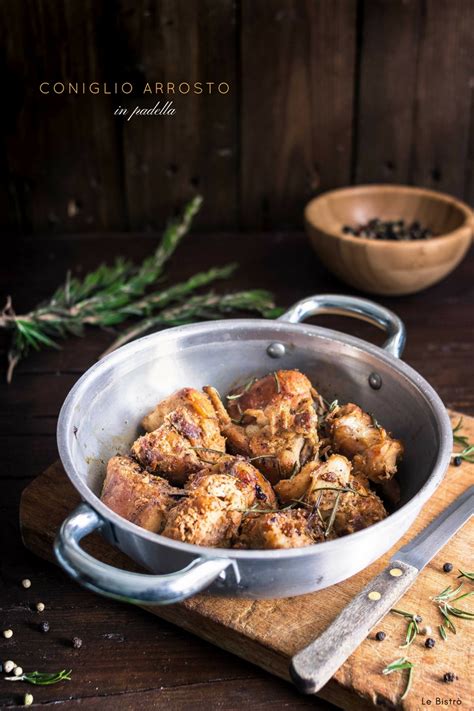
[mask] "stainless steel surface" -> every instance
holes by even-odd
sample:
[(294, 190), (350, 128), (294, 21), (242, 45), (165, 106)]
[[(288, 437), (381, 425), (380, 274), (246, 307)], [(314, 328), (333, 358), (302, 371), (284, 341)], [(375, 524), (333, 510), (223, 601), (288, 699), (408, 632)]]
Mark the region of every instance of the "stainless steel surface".
[[(291, 661), (290, 670), (291, 675), (298, 688), (306, 693), (315, 693), (324, 686), (344, 662), (367, 637), (371, 630), (390, 610), (415, 581), (420, 571), (432, 558), (469, 519), (473, 515), (474, 486), (471, 486), (449, 506), (430, 524), (408, 544), (395, 553), (387, 567), (367, 584), (364, 589), (351, 600), (329, 626), (311, 643), (295, 655)], [(373, 592), (378, 592), (373, 600), (369, 595)], [(393, 576), (394, 568), (398, 575)]]
[(474, 486), (471, 486), (415, 537), (395, 554), (392, 559), (397, 559), (415, 567), (421, 571), (427, 564), (446, 543), (466, 522), (474, 513)]
[[(93, 366), (76, 384), (65, 401), (58, 421), (58, 444), (61, 460), (72, 483), (102, 521), (101, 532), (108, 540), (150, 571), (161, 574), (180, 571), (197, 558), (232, 561), (235, 565), (224, 570), (208, 589), (209, 594), (263, 598), (291, 596), (318, 590), (350, 577), (386, 552), (403, 535), (440, 482), (448, 466), (452, 449), (452, 431), (446, 411), (437, 394), (419, 374), (391, 354), (400, 352), (404, 339), (404, 327), (392, 313), (362, 299), (334, 296), (305, 299), (286, 313), (291, 322), (242, 319), (202, 323), (170, 329), (138, 340), (117, 350)], [(398, 510), (376, 525), (341, 539), (297, 549), (259, 551), (205, 548), (165, 538), (128, 522), (105, 506), (99, 498), (106, 462), (113, 454), (126, 452), (138, 433), (138, 422), (162, 398), (184, 385), (200, 388), (210, 383), (223, 393), (254, 376), (264, 375), (276, 366), (266, 349), (273, 343), (282, 343), (285, 351), (278, 361), (278, 368), (300, 368), (328, 400), (355, 401), (372, 414), (406, 444), (406, 454), (398, 475), (403, 496)], [(328, 308), (382, 323), (389, 333), (389, 352), (354, 337), (318, 326), (295, 323), (298, 319)], [(120, 580), (110, 573), (109, 593), (121, 595)], [(382, 387), (375, 391), (367, 382), (371, 373), (380, 375)], [(84, 583), (81, 571), (77, 570), (74, 577)]]
[(103, 520), (87, 503), (81, 503), (63, 523), (54, 545), (55, 554), (62, 567), (75, 579), (94, 592), (116, 599), (138, 604), (144, 602), (157, 605), (175, 603), (198, 592), (209, 585), (229, 566), (233, 566), (233, 562), (224, 558), (197, 558), (179, 572), (161, 575), (142, 574), (120, 570), (96, 560), (79, 546), (81, 539), (96, 530), (100, 530), (104, 524)]
[(340, 295), (324, 294), (309, 297), (298, 302), (279, 318), (292, 323), (299, 323), (309, 317), (319, 314), (349, 315), (368, 322), (384, 330), (389, 337), (382, 347), (398, 359), (403, 351), (406, 339), (406, 332), (404, 324), (398, 316), (388, 309), (364, 298)]

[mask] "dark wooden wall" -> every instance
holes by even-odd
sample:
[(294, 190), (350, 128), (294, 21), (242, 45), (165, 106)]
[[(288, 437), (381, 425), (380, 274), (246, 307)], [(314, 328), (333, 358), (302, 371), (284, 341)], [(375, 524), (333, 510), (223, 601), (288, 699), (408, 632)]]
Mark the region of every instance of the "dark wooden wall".
[[(301, 225), (302, 206), (315, 193), (353, 182), (394, 181), (434, 187), (474, 202), (473, 76), (474, 0), (1, 0), (0, 9), (1, 52), (0, 57), (2, 143), (0, 157), (0, 213), (3, 227), (23, 232), (155, 229), (193, 193), (202, 192), (206, 201), (199, 224), (207, 228), (276, 228)], [(127, 123), (112, 114), (116, 105), (135, 106), (138, 97), (80, 96), (40, 96), (39, 81), (61, 79), (79, 81), (131, 81), (140, 86), (146, 81), (225, 80), (233, 87), (228, 95), (175, 97), (176, 117), (137, 118)], [(141, 99), (140, 104), (153, 105), (154, 99)]]

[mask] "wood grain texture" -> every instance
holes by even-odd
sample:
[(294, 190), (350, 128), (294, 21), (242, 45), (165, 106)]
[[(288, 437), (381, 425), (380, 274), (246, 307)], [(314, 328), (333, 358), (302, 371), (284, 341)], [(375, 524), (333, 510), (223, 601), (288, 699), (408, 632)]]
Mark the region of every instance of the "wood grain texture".
[[(292, 656), (318, 636), (356, 594), (386, 566), (392, 550), (368, 568), (352, 578), (320, 592), (295, 598), (255, 601), (236, 599), (219, 599), (200, 595), (177, 605), (144, 608), (151, 613), (176, 624), (240, 656), (285, 679), (289, 679), (289, 662)], [(456, 693), (467, 707), (472, 703), (469, 660), (464, 651), (469, 638), (469, 622), (459, 620), (458, 634), (449, 636), (449, 641), (444, 643), (434, 631), (440, 648), (436, 654), (424, 647), (424, 638), (420, 636), (407, 652), (417, 669), (412, 692), (402, 704), (400, 700), (403, 678), (386, 677), (381, 674), (382, 667), (401, 655), (399, 646), (404, 641), (406, 623), (398, 616), (389, 614), (380, 624), (389, 637), (384, 644), (377, 643), (372, 633), (321, 691), (321, 696), (345, 709), (366, 708), (384, 703), (406, 709), (419, 709), (422, 697), (434, 699), (444, 693), (442, 678), (445, 671), (454, 669), (459, 678), (456, 683)], [(20, 514), (24, 543), (36, 553), (51, 561), (54, 535), (64, 517), (80, 500), (57, 463), (30, 484), (23, 493)], [(415, 583), (398, 604), (400, 608), (421, 615), (424, 621), (435, 629), (440, 622), (439, 613), (430, 598), (455, 581), (456, 570), (449, 576), (441, 570), (447, 552), (441, 551), (421, 573)], [(452, 466), (446, 478), (402, 541), (407, 542), (471, 484), (474, 479), (474, 465), (464, 464), (461, 477), (459, 468)], [(472, 568), (472, 552), (470, 544), (474, 526), (470, 521), (449, 543), (449, 556), (456, 566)], [(93, 535), (88, 540), (88, 551), (114, 565), (130, 567), (130, 560)], [(466, 418), (464, 424), (465, 433), (472, 440), (474, 436), (474, 418)], [(452, 413), (453, 420), (458, 420), (458, 414)]]
[(416, 71), (419, 48), (419, 38), (422, 8), (422, 0), (364, 0), (361, 5), (360, 69), (358, 77), (358, 96), (356, 117), (355, 178), (358, 183), (384, 182), (405, 183), (410, 182), (411, 176), (412, 153), (414, 146), (415, 97), (417, 76)]
[[(354, 182), (399, 181), (440, 189), (474, 201), (474, 60), (471, 49), (474, 8), (471, 0), (198, 0), (81, 1), (28, 0), (23, 3), (7, 1), (0, 5), (0, 79), (7, 106), (0, 119), (0, 223), (11, 232), (32, 233), (157, 228), (194, 192), (203, 192), (206, 202), (197, 224), (210, 228), (301, 226), (303, 205), (312, 194)], [(116, 107), (153, 106), (157, 97), (143, 97), (141, 86), (147, 81), (216, 81), (223, 79), (232, 85), (228, 95), (174, 96), (178, 115), (171, 117), (140, 117), (129, 122), (112, 114)], [(38, 82), (59, 80), (137, 83), (138, 90), (132, 96), (40, 96)]]
[[(196, 222), (211, 227), (225, 228), (237, 224), (237, 156), (238, 88), (237, 84), (235, 3), (231, 0), (201, 0), (170, 0), (131, 2), (124, 0), (121, 4), (117, 32), (126, 44), (129, 67), (137, 85), (157, 82), (227, 82), (231, 88), (228, 94), (220, 94), (214, 89), (212, 94), (168, 95), (176, 107), (176, 116), (137, 118), (122, 122), (125, 190), (130, 226), (137, 230), (161, 228), (164, 219), (199, 191), (208, 198)], [(163, 96), (148, 96), (121, 100), (120, 104), (131, 110), (137, 105), (153, 107)]]
[[(466, 174), (466, 159), (472, 127), (472, 84), (474, 73), (474, 56), (472, 52), (472, 29), (474, 25), (474, 4), (468, 0), (434, 0), (423, 4), (423, 8), (416, 71), (417, 76), (413, 146), (413, 161), (411, 173), (411, 182), (449, 192), (458, 197), (464, 197)], [(453, 122), (456, 122), (456, 131), (452, 130)]]
[(353, 78), (355, 69), (355, 2), (348, 0), (325, 2), (278, 0), (270, 3), (263, 0), (243, 0), (241, 27), (242, 96), (241, 101), (241, 213), (243, 225), (265, 227), (288, 224), (301, 224), (301, 213), (305, 200), (316, 192), (344, 184), (350, 180), (352, 129)]
[(39, 88), (40, 82), (71, 81), (75, 82), (106, 81), (105, 56), (108, 46), (108, 13), (106, 4), (91, 1), (63, 3), (30, 1), (25, 3), (5, 2), (0, 12), (0, 23), (4, 40), (4, 58), (0, 78), (8, 97), (8, 109), (2, 117), (6, 138), (6, 182), (9, 193), (8, 202), (15, 211), (20, 228), (25, 232), (68, 231), (99, 229), (113, 229), (125, 224), (121, 186), (120, 154), (117, 150), (117, 124), (114, 120), (110, 96), (93, 96), (41, 95)]

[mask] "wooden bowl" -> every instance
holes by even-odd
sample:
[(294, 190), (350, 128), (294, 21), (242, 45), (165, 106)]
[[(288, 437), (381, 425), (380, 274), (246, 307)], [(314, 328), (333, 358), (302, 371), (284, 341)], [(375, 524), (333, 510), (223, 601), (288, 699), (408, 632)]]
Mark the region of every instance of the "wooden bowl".
[[(471, 244), (474, 225), (474, 214), (470, 207), (450, 196), (426, 189), (394, 185), (369, 185), (339, 189), (325, 193), (309, 202), (305, 209), (306, 226), (312, 246), (325, 266), (342, 280), (362, 291), (382, 295), (400, 295), (414, 293), (433, 285), (448, 275), (462, 260)], [(416, 220), (433, 231), (435, 236), (425, 240), (407, 241), (374, 240), (341, 233), (343, 226), (364, 223), (375, 217), (385, 220), (403, 219), (408, 222)]]

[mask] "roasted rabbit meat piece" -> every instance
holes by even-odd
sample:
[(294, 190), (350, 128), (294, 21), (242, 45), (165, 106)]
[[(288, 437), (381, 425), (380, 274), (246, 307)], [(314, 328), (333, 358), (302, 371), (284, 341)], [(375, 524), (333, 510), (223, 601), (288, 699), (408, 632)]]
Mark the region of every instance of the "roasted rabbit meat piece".
[(335, 515), (333, 529), (337, 536), (343, 536), (366, 528), (387, 517), (387, 512), (380, 498), (372, 491), (366, 488), (358, 481), (356, 477), (350, 477), (348, 485), (358, 493), (347, 492), (340, 495)]
[(293, 509), (266, 513), (258, 515), (252, 514), (244, 517), (238, 541), (237, 547), (255, 549), (275, 549), (301, 547), (311, 545), (324, 539), (323, 530), (316, 520), (312, 520), (308, 511), (303, 509)]
[(158, 404), (154, 411), (144, 418), (143, 424), (146, 429), (157, 424), (156, 428), (136, 440), (132, 446), (132, 453), (145, 468), (166, 477), (174, 484), (183, 484), (191, 473), (199, 471), (210, 461), (215, 461), (225, 449), (225, 439), (221, 434), (217, 417), (208, 397), (190, 388), (185, 388)]
[(260, 471), (244, 458), (239, 456), (224, 455), (213, 465), (191, 476), (185, 488), (191, 493), (200, 493), (215, 496), (227, 502), (230, 508), (244, 510), (258, 505), (259, 508), (274, 508), (278, 505), (274, 492), (270, 484)]
[(225, 501), (214, 496), (199, 495), (186, 497), (170, 511), (162, 535), (176, 540), (204, 546), (229, 547), (238, 530), (242, 514), (236, 511), (229, 510)]
[(317, 417), (314, 406), (314, 400), (317, 395), (307, 377), (295, 370), (280, 370), (263, 377), (227, 396), (228, 412), (224, 407), (216, 390), (210, 386), (203, 389), (209, 395), (220, 421), (222, 431), (226, 438), (231, 449), (236, 453), (259, 459), (258, 466), (273, 483), (288, 477), (296, 471), (318, 451)]
[(261, 509), (276, 506), (276, 498), (269, 483), (259, 471), (243, 458), (223, 454), (216, 463), (190, 477), (185, 488), (187, 497), (182, 499), (170, 512), (163, 535), (179, 540), (201, 545), (228, 547), (237, 534), (243, 513), (255, 506)]
[(318, 501), (320, 510), (331, 509), (337, 493), (334, 489), (347, 487), (351, 472), (351, 464), (346, 457), (339, 455), (331, 455), (327, 461), (320, 462), (315, 460), (309, 462), (293, 477), (279, 482), (274, 488), (280, 500), (284, 505), (300, 501), (312, 505)]
[(334, 451), (344, 455), (352, 460), (353, 468), (355, 474), (359, 473), (374, 482), (380, 482), (391, 479), (397, 471), (397, 462), (403, 454), (403, 446), (400, 441), (392, 438), (383, 427), (378, 424), (371, 415), (365, 412), (357, 405), (351, 403), (337, 407), (326, 417), (326, 426)]
[(190, 414), (190, 418), (198, 424), (201, 420), (216, 420), (216, 414), (210, 400), (207, 395), (197, 389), (186, 387), (175, 392), (158, 403), (152, 412), (145, 416), (141, 423), (144, 429), (148, 432), (155, 430), (163, 424), (166, 417), (176, 410), (185, 410)]
[(143, 471), (139, 464), (129, 457), (125, 456), (115, 456), (109, 460), (105, 479), (102, 490), (101, 499), (109, 508), (126, 519), (148, 530), (155, 532), (160, 532), (164, 524), (166, 515), (170, 508), (175, 505), (182, 491), (171, 486), (166, 480)]

